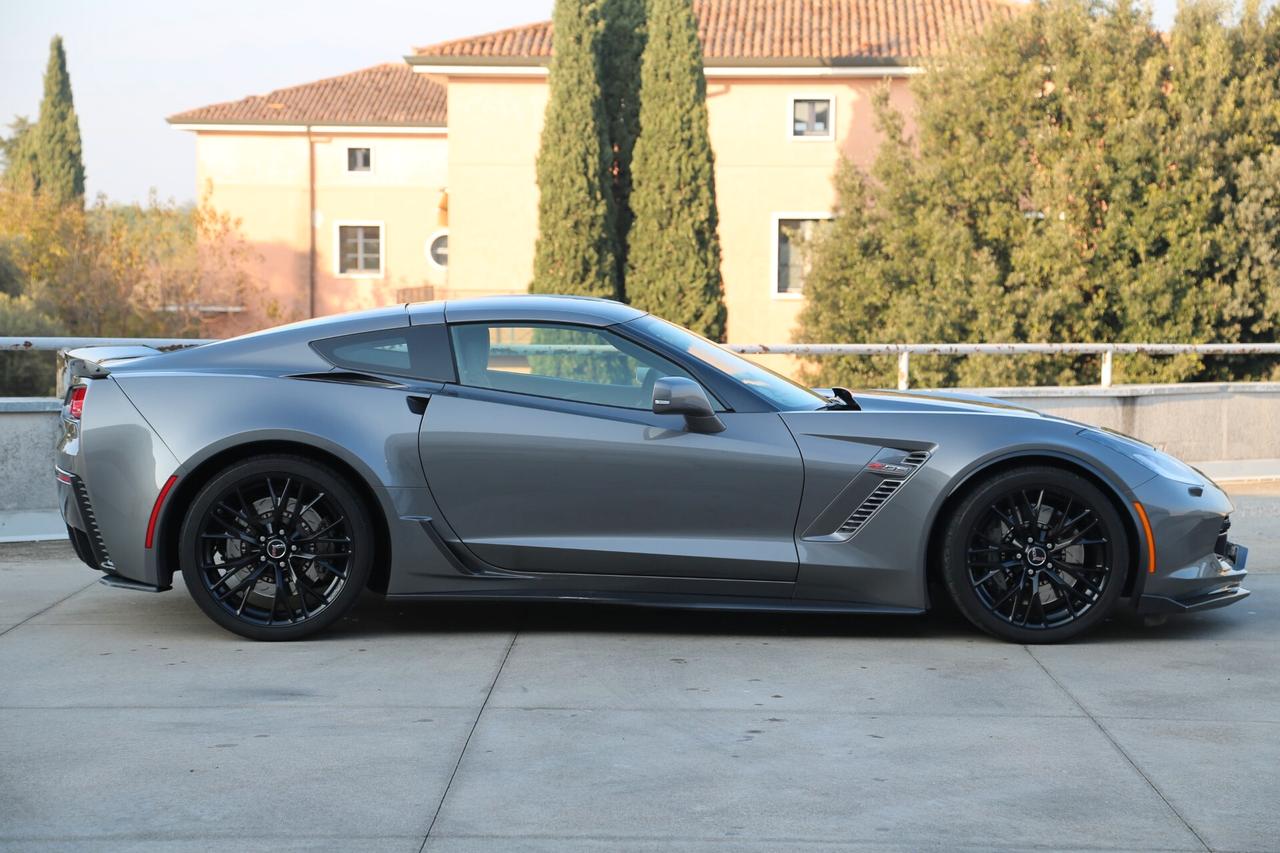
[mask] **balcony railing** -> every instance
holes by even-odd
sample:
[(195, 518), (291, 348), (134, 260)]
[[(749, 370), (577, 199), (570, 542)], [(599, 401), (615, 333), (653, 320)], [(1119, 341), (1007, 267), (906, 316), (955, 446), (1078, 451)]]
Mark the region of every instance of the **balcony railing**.
[[(1280, 343), (1223, 343), (1201, 344), (1157, 343), (929, 343), (907, 344), (877, 343), (848, 344), (826, 343), (803, 343), (799, 344), (727, 344), (726, 349), (746, 355), (788, 355), (806, 358), (845, 355), (897, 355), (897, 387), (903, 391), (910, 387), (910, 362), (913, 355), (1003, 355), (1014, 356), (1028, 354), (1074, 355), (1100, 355), (1099, 386), (1112, 386), (1114, 356), (1118, 354), (1170, 355), (1187, 354), (1229, 356), (1252, 355), (1280, 355)], [(212, 339), (149, 338), (0, 337), (0, 351), (60, 351), (84, 347), (114, 345), (145, 345), (161, 350), (177, 349), (211, 343)]]

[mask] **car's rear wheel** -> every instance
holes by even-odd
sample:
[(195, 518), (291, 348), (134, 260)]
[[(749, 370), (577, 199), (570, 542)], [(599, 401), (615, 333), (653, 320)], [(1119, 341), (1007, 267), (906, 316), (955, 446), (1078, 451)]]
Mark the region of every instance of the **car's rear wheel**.
[(1022, 643), (1045, 643), (1070, 639), (1106, 618), (1121, 593), (1129, 567), (1129, 550), (1123, 522), (1111, 501), (1098, 487), (1082, 476), (1050, 466), (1028, 466), (1002, 472), (980, 483), (957, 505), (944, 531), (942, 575), (956, 607), (976, 626), (996, 636)]
[(253, 456), (218, 473), (198, 492), (187, 513), (180, 534), (180, 561), (184, 580), (195, 601), (214, 621), (233, 632), (257, 640), (287, 640), (305, 637), (331, 625), (349, 609), (366, 585), (373, 559), (373, 530), (367, 512), (346, 479), (330, 468), (301, 456)]

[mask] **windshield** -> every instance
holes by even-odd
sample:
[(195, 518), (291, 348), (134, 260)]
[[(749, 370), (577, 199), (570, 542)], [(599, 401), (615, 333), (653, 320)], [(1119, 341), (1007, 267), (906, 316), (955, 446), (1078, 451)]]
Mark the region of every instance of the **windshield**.
[(826, 408), (828, 401), (813, 391), (683, 328), (651, 315), (646, 315), (627, 324), (636, 327), (704, 364), (731, 377), (746, 386), (781, 410), (812, 410)]

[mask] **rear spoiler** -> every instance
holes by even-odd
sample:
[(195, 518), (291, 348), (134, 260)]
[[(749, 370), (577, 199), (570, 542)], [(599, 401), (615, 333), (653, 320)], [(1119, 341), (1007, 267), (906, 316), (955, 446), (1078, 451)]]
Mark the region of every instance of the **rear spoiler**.
[(107, 346), (87, 347), (71, 350), (65, 353), (65, 363), (62, 373), (64, 380), (64, 387), (69, 387), (79, 378), (101, 379), (109, 375), (109, 363), (159, 355), (161, 351), (149, 346), (135, 345), (126, 346)]

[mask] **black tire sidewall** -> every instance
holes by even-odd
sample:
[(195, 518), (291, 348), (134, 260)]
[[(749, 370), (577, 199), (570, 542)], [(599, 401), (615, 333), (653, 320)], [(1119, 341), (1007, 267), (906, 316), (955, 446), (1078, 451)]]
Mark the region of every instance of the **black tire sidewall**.
[[(1106, 618), (1120, 598), (1131, 568), (1126, 527), (1114, 504), (1100, 488), (1084, 477), (1062, 469), (1048, 466), (1026, 466), (1008, 470), (983, 480), (964, 497), (949, 517), (943, 538), (942, 576), (951, 598), (963, 615), (979, 629), (1002, 639), (1029, 644), (1061, 642), (1085, 632)], [(994, 615), (981, 602), (968, 579), (967, 553), (970, 531), (995, 498), (1017, 489), (1035, 489), (1043, 486), (1053, 487), (1067, 492), (1089, 506), (1101, 519), (1112, 547), (1112, 573), (1101, 598), (1087, 613), (1065, 625), (1044, 629), (1031, 629), (1015, 626)]]
[[(179, 535), (179, 562), (188, 591), (199, 607), (214, 621), (228, 630), (253, 640), (291, 640), (304, 638), (325, 629), (344, 616), (354, 604), (367, 584), (372, 566), (374, 551), (373, 528), (364, 505), (346, 478), (328, 466), (301, 456), (281, 455), (264, 455), (249, 458), (233, 464), (213, 476), (197, 493), (187, 510)], [(259, 625), (241, 620), (220, 606), (200, 576), (198, 547), (201, 524), (213, 504), (231, 486), (244, 479), (266, 474), (302, 477), (315, 483), (333, 499), (349, 521), (353, 546), (346, 584), (333, 602), (318, 615), (299, 623), (276, 626)]]

